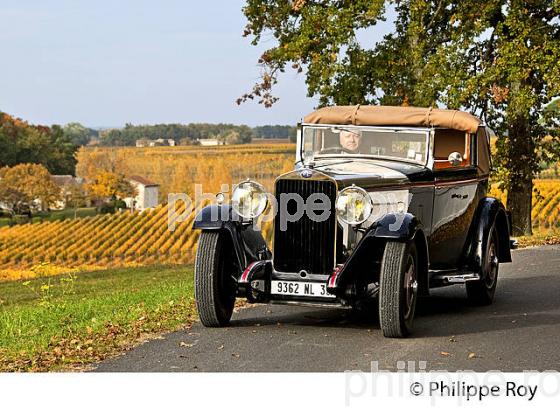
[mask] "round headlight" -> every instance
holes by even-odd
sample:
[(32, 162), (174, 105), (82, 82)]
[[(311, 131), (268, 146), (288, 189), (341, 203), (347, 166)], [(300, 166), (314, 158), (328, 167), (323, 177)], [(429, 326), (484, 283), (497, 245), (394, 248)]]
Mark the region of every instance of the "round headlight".
[(364, 189), (354, 186), (343, 189), (338, 196), (336, 202), (336, 212), (338, 217), (344, 222), (351, 225), (355, 225), (360, 224), (367, 220), (371, 214), (372, 210), (372, 202), (370, 197)]
[(233, 190), (231, 203), (235, 212), (244, 218), (248, 219), (252, 219), (257, 217), (264, 212), (268, 200), (264, 188), (258, 183), (251, 181), (244, 181), (237, 185)]

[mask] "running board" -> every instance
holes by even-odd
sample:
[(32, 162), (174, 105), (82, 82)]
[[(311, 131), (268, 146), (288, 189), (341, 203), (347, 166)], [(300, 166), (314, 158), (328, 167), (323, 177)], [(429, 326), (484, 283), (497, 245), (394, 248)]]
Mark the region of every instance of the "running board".
[(479, 274), (473, 273), (466, 273), (464, 274), (457, 274), (453, 275), (447, 274), (439, 274), (432, 277), (432, 280), (440, 280), (445, 283), (456, 284), (460, 284), (465, 283), (471, 281), (477, 281), (481, 279)]

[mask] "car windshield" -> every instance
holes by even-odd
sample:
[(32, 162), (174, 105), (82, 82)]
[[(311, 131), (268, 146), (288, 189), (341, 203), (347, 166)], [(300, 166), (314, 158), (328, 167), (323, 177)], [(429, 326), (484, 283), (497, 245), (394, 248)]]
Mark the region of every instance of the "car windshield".
[(384, 129), (360, 126), (304, 126), (302, 136), (302, 151), (304, 162), (333, 156), (346, 158), (354, 156), (381, 158), (412, 162), (425, 165), (427, 161), (427, 143), (429, 134), (428, 130), (410, 130), (383, 128)]

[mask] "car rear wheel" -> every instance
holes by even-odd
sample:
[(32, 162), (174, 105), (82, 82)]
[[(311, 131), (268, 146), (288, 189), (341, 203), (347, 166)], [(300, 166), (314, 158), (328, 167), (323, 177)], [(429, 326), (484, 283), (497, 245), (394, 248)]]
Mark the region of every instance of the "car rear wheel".
[(236, 295), (236, 283), (233, 276), (232, 261), (231, 240), (226, 233), (218, 231), (203, 231), (200, 236), (195, 264), (195, 300), (201, 323), (207, 327), (221, 327), (229, 324), (233, 311)]
[(477, 281), (470, 281), (466, 283), (467, 296), (470, 302), (477, 305), (488, 305), (492, 303), (494, 298), (497, 283), (499, 267), (498, 246), (499, 246), (496, 228), (492, 227), (483, 259), (482, 269), (480, 273), (481, 279)]
[(398, 242), (388, 241), (385, 248), (381, 266), (379, 301), (379, 316), (381, 328), (385, 337), (400, 338), (405, 337), (411, 333), (417, 299), (418, 273), (418, 256), (416, 247), (414, 242)]

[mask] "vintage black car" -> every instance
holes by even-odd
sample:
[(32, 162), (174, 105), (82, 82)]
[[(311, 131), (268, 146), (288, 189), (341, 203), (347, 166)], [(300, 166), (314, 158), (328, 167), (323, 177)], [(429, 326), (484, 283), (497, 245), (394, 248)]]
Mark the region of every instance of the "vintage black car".
[[(417, 107), (340, 106), (323, 108), (307, 116), (299, 127), (295, 169), (277, 178), (273, 196), (255, 181), (243, 181), (233, 189), (230, 203), (223, 202), (224, 195), (220, 192), (218, 203), (204, 207), (195, 219), (194, 228), (201, 229), (195, 267), (195, 292), (198, 311), (203, 325), (212, 327), (228, 325), (237, 296), (255, 303), (279, 303), (362, 309), (373, 301), (378, 303), (380, 327), (386, 337), (404, 337), (410, 333), (418, 296), (427, 296), (430, 288), (465, 283), (469, 301), (486, 305), (493, 301), (500, 262), (511, 262), (510, 219), (500, 200), (487, 196), (491, 163), (489, 143), (491, 131), (477, 118), (465, 112)], [(268, 208), (274, 209), (273, 249), (269, 249), (256, 225), (260, 215)]]

